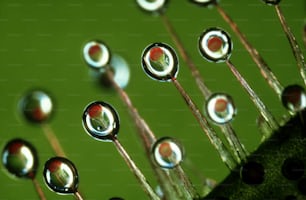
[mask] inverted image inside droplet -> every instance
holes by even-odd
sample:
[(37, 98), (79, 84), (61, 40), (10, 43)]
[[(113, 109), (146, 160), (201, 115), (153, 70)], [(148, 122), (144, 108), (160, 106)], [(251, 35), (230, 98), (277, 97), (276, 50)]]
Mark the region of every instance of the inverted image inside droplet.
[(86, 107), (83, 116), (82, 123), (83, 121), (83, 126), (88, 134), (94, 138), (98, 140), (107, 141), (111, 141), (117, 136), (119, 129), (119, 118), (117, 113), (112, 106), (104, 102), (97, 101), (90, 104)]
[(137, 2), (138, 6), (145, 11), (151, 12), (162, 11), (165, 7), (168, 1), (169, 0), (137, 0)]
[(165, 137), (160, 139), (155, 142), (152, 148), (153, 157), (155, 161), (160, 167), (165, 168), (173, 168), (177, 166), (183, 159), (184, 150), (181, 146), (175, 139), (167, 137)]
[(229, 35), (224, 30), (217, 28), (212, 28), (205, 30), (202, 34), (199, 39), (199, 47), (201, 55), (206, 59), (211, 62), (222, 62), (226, 61), (230, 57), (232, 50), (232, 43)]
[(48, 121), (51, 117), (53, 113), (53, 103), (51, 98), (47, 92), (40, 90), (34, 90), (25, 94), (21, 99), (19, 103), (19, 108), (22, 114), (25, 118), (27, 120), (30, 122), (37, 123), (42, 123)]
[(236, 114), (236, 108), (232, 99), (229, 95), (222, 93), (215, 93), (207, 100), (206, 109), (206, 111), (210, 119), (216, 123), (221, 124), (227, 123), (231, 121), (234, 117)]
[(83, 49), (83, 56), (86, 63), (91, 67), (95, 69), (100, 69), (108, 65), (111, 59), (111, 54), (108, 47), (103, 42), (99, 41), (91, 41), (87, 43), (86, 43)]
[(145, 49), (142, 55), (142, 66), (146, 74), (150, 77), (155, 80), (162, 81), (171, 81), (172, 78), (176, 78), (178, 71), (178, 61), (177, 56), (175, 52), (169, 45), (162, 43), (154, 43), (145, 48)]
[(2, 152), (2, 162), (7, 171), (16, 177), (33, 179), (35, 177), (38, 166), (38, 160), (37, 153), (34, 147), (28, 142), (24, 140), (20, 139), (13, 139), (6, 144)]
[(298, 85), (289, 85), (283, 90), (281, 98), (282, 100), (283, 105), (291, 112), (297, 112), (302, 110), (306, 108), (306, 94), (304, 88)]
[(278, 5), (279, 4), (281, 0), (261, 0), (264, 2), (269, 5)]
[(201, 6), (210, 6), (214, 5), (219, 1), (217, 0), (190, 0), (191, 2)]
[(54, 157), (50, 159), (45, 163), (45, 164), (43, 173), (45, 182), (49, 188), (55, 192), (62, 194), (72, 194), (77, 192), (78, 185), (79, 183), (79, 179), (77, 170), (74, 164), (69, 160), (65, 158), (59, 157)]

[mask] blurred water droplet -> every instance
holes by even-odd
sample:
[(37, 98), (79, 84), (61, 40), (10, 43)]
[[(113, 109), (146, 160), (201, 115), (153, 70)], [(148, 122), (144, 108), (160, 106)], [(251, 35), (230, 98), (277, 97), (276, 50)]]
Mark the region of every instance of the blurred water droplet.
[(279, 4), (281, 0), (261, 0), (268, 5), (278, 5)]
[(137, 0), (137, 3), (139, 7), (145, 11), (152, 12), (159, 12), (164, 10), (168, 1), (169, 0)]
[(100, 69), (100, 70), (109, 64), (111, 59), (111, 54), (108, 47), (102, 42), (97, 40), (95, 41), (91, 41), (85, 44), (84, 48), (83, 49), (83, 56), (85, 61), (88, 65), (94, 69)]
[(117, 113), (114, 108), (110, 105), (104, 102), (96, 101), (98, 102), (89, 103), (91, 104), (87, 105), (83, 114), (82, 123), (83, 121), (83, 126), (88, 134), (94, 138), (98, 140), (107, 141), (111, 141), (117, 136), (119, 129), (119, 117)]
[(232, 51), (232, 44), (231, 39), (228, 33), (227, 34), (224, 30), (217, 28), (210, 28), (205, 30), (202, 34), (199, 39), (199, 47), (201, 55), (207, 60), (211, 62), (217, 62), (215, 63), (223, 62), (229, 59), (230, 56)]
[(298, 85), (289, 85), (283, 90), (281, 98), (282, 100), (282, 102), (285, 108), (294, 113), (303, 110), (306, 106), (306, 94), (304, 88)]
[(53, 103), (51, 97), (44, 91), (38, 90), (34, 90), (25, 94), (21, 99), (19, 103), (19, 108), (23, 116), (24, 116), (27, 121), (34, 123), (41, 123), (45, 122), (49, 120), (53, 114)]
[(10, 141), (5, 145), (5, 146), (2, 153), (2, 162), (7, 171), (17, 177), (23, 178), (34, 179), (35, 177), (38, 166), (38, 158), (37, 153), (34, 147), (28, 142), (24, 140), (20, 139), (14, 139)]
[(79, 182), (79, 178), (77, 170), (74, 164), (69, 160), (65, 158), (59, 157), (54, 157), (50, 159), (45, 163), (43, 175), (44, 175), (44, 179), (48, 187), (55, 192), (62, 194), (73, 194), (77, 192), (77, 190)]
[(212, 95), (211, 95), (207, 101), (206, 107), (206, 111), (210, 119), (214, 122), (218, 124), (222, 124), (230, 122), (233, 119), (237, 112), (236, 108), (232, 99), (229, 95), (222, 93), (216, 93)]
[(165, 168), (173, 168), (180, 164), (180, 163), (183, 159), (184, 153), (184, 151), (182, 147), (175, 139), (167, 137), (163, 137), (156, 141), (153, 146), (152, 149), (153, 156), (154, 160), (160, 167)]

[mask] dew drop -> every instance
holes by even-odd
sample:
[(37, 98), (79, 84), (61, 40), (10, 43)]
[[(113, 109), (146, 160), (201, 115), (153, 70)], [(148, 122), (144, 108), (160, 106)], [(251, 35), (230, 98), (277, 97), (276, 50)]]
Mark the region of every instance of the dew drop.
[(78, 185), (79, 183), (79, 179), (77, 170), (74, 164), (69, 160), (65, 158), (61, 157), (54, 157), (50, 159), (45, 163), (45, 164), (43, 173), (45, 182), (49, 188), (50, 189), (60, 194), (73, 194), (77, 192)]
[(51, 117), (53, 113), (53, 103), (51, 97), (44, 91), (38, 90), (34, 90), (25, 94), (21, 99), (19, 103), (19, 108), (22, 114), (25, 118), (28, 121), (34, 123), (40, 123), (47, 122)]
[(281, 97), (282, 102), (285, 108), (294, 113), (302, 110), (305, 108), (306, 108), (306, 94), (304, 88), (298, 85), (289, 85), (291, 86), (287, 86), (283, 91)]
[(5, 146), (2, 153), (2, 163), (9, 173), (17, 177), (23, 178), (34, 179), (35, 177), (38, 166), (38, 158), (37, 153), (34, 147), (28, 142), (24, 140), (20, 139), (14, 139), (10, 141), (5, 145)]
[(278, 5), (279, 4), (281, 0), (261, 0), (268, 5)]
[(216, 4), (217, 4), (218, 0), (190, 0), (190, 2), (194, 3), (201, 6), (208, 6), (206, 7), (211, 6), (212, 6)]
[(155, 80), (162, 81), (171, 81), (172, 78), (176, 78), (178, 71), (178, 61), (177, 56), (175, 52), (169, 45), (162, 43), (154, 43), (145, 48), (145, 49), (142, 55), (142, 66), (146, 74), (150, 77)]
[(117, 136), (119, 129), (119, 117), (117, 113), (114, 108), (110, 105), (104, 102), (99, 101), (95, 101), (97, 102), (90, 103), (85, 109), (82, 120), (84, 128), (89, 135), (98, 140), (105, 141), (113, 141), (113, 139)]
[[(115, 54), (112, 54), (112, 56), (109, 67), (113, 74), (113, 78), (114, 80), (120, 88), (124, 88), (128, 85), (130, 78), (130, 69), (128, 64), (124, 58), (119, 55)], [(96, 81), (98, 85), (108, 88), (112, 88), (112, 84), (107, 75), (107, 74), (104, 69), (102, 70), (89, 70), (89, 74), (91, 78), (95, 81)]]
[(111, 58), (111, 54), (108, 47), (103, 42), (96, 40), (95, 41), (91, 41), (85, 44), (84, 48), (83, 49), (83, 56), (85, 61), (88, 65), (94, 69), (101, 69), (108, 65), (110, 62)]
[(166, 6), (166, 5), (168, 2), (168, 0), (137, 0), (137, 3), (139, 7), (145, 11), (150, 12), (159, 12), (164, 10)]
[(155, 162), (161, 167), (170, 169), (175, 167), (180, 164), (180, 163), (183, 159), (184, 153), (184, 151), (182, 147), (175, 139), (168, 137), (164, 137), (162, 138), (161, 138), (155, 142), (152, 148), (153, 157)]
[(219, 28), (211, 28), (206, 30), (202, 33), (202, 34), (199, 39), (199, 47), (201, 55), (207, 60), (211, 62), (215, 62), (217, 63), (226, 61), (230, 57), (232, 50), (232, 43), (229, 34), (223, 30)]
[(206, 112), (211, 120), (216, 123), (218, 124), (222, 124), (230, 122), (233, 119), (237, 112), (236, 108), (232, 99), (229, 95), (222, 93), (216, 93), (212, 95), (211, 95), (207, 101), (206, 108)]

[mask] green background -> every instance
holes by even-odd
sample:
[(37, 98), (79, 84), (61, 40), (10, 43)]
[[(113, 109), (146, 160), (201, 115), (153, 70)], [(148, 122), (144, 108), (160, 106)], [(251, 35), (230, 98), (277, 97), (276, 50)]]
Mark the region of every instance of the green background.
[[(106, 200), (114, 196), (119, 196), (129, 200), (147, 198), (137, 181), (111, 143), (105, 143), (94, 140), (87, 135), (81, 126), (81, 116), (84, 108), (90, 101), (101, 100), (111, 103), (118, 110), (121, 120), (119, 140), (155, 188), (156, 182), (136, 134), (135, 127), (124, 106), (115, 92), (98, 86), (89, 76), (88, 68), (81, 57), (81, 50), (86, 41), (93, 39), (100, 39), (107, 43), (112, 51), (124, 57), (129, 64), (131, 73), (130, 82), (126, 90), (141, 115), (147, 122), (158, 137), (165, 136), (175, 137), (184, 144), (187, 156), (183, 167), (198, 189), (201, 185), (200, 174), (221, 181), (229, 172), (202, 132), (177, 91), (171, 83), (163, 83), (152, 80), (145, 75), (140, 64), (140, 57), (143, 49), (152, 42), (165, 42), (175, 47), (158, 17), (149, 15), (138, 8), (134, 0), (90, 1), (39, 1), (1, 0), (0, 5), (0, 90), (2, 94), (0, 104), (0, 139), (2, 148), (8, 140), (18, 137), (26, 139), (35, 145), (39, 154), (40, 166), (49, 158), (54, 155), (40, 127), (30, 125), (22, 119), (17, 110), (18, 102), (23, 93), (32, 88), (43, 88), (50, 92), (56, 101), (55, 115), (50, 124), (65, 150), (70, 160), (74, 162), (78, 169), (80, 178), (80, 189), (85, 199), (95, 199)], [(258, 113), (252, 103), (225, 64), (209, 63), (200, 56), (197, 49), (197, 38), (204, 29), (214, 26), (222, 27), (232, 35), (234, 48), (231, 59), (241, 73), (248, 81), (277, 119), (281, 119), (286, 112), (277, 97), (264, 81), (255, 65), (227, 24), (222, 19), (215, 9), (200, 8), (188, 2), (179, 0), (170, 2), (166, 13), (199, 69), (209, 88), (213, 91), (227, 92), (232, 95), (238, 108), (238, 114), (232, 124), (242, 142), (250, 152), (260, 144), (261, 136), (256, 124)], [(221, 5), (232, 17), (251, 42), (259, 51), (283, 85), (296, 83), (303, 84), (294, 59), (273, 7), (267, 6), (259, 0), (237, 0), (235, 1), (222, 1)], [(0, 182), (0, 199), (38, 199), (29, 180), (12, 180), (1, 165)], [(303, 46), (302, 33), (305, 20), (305, 0), (288, 1), (284, 0), (281, 4), (283, 12), (305, 55), (305, 46)], [(203, 99), (184, 63), (180, 61), (180, 68), (178, 79), (201, 110), (203, 106)], [(48, 199), (73, 199), (73, 196), (60, 196), (50, 191), (44, 184), (41, 167), (37, 176)]]

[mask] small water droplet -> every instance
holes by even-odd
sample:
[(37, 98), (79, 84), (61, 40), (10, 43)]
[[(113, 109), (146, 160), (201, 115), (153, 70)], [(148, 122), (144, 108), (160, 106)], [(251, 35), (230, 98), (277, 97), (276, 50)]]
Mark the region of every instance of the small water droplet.
[(218, 0), (190, 0), (191, 2), (201, 6), (211, 6), (217, 4)]
[(278, 5), (279, 4), (281, 0), (261, 0), (268, 5)]
[(285, 108), (294, 113), (303, 110), (305, 107), (306, 109), (306, 94), (304, 88), (298, 85), (289, 85), (283, 90), (281, 98), (282, 100), (282, 102)]
[(183, 159), (184, 153), (183, 147), (174, 139), (169, 137), (165, 137), (161, 138), (155, 142), (152, 148), (153, 157), (156, 163), (161, 167), (170, 169), (175, 167), (180, 164), (180, 163)]
[(5, 145), (5, 146), (2, 153), (2, 162), (5, 167), (8, 171), (10, 173), (17, 177), (24, 178), (32, 179), (35, 178), (36, 173), (38, 166), (38, 160), (37, 153), (34, 147), (28, 142), (24, 140), (20, 139), (14, 139), (10, 141)]
[(145, 11), (152, 12), (159, 12), (164, 10), (168, 1), (169, 0), (137, 0), (137, 3), (139, 7)]
[(169, 45), (162, 43), (154, 43), (145, 48), (145, 49), (142, 55), (142, 66), (146, 74), (150, 77), (155, 80), (162, 81), (171, 81), (172, 78), (176, 78), (178, 71), (178, 61), (177, 56), (175, 52)]
[(90, 104), (86, 106), (83, 116), (82, 123), (83, 121), (83, 126), (88, 134), (94, 138), (98, 140), (107, 141), (111, 141), (117, 136), (119, 129), (119, 117), (117, 113), (113, 107), (105, 102), (98, 101), (96, 102), (90, 103)]
[(95, 41), (91, 41), (85, 44), (84, 48), (83, 49), (83, 56), (85, 61), (88, 65), (94, 69), (99, 69), (99, 70), (103, 68), (109, 64), (111, 59), (111, 54), (108, 47), (102, 42), (97, 40)]
[(55, 192), (62, 194), (72, 194), (76, 192), (78, 187), (79, 181), (78, 173), (76, 168), (74, 164), (69, 160), (65, 158), (59, 157), (54, 157), (50, 159), (45, 163), (45, 164), (43, 173), (45, 182), (49, 188)]
[(222, 93), (216, 93), (212, 95), (211, 95), (207, 101), (206, 107), (206, 111), (210, 119), (214, 122), (218, 124), (222, 124), (230, 122), (233, 119), (237, 112), (236, 108), (232, 99), (229, 95)]
[(21, 99), (19, 103), (19, 108), (22, 114), (25, 118), (27, 120), (30, 122), (35, 123), (42, 123), (48, 121), (51, 117), (53, 113), (53, 103), (51, 97), (44, 91), (38, 90), (34, 90), (25, 94)]
[(229, 34), (223, 30), (219, 28), (209, 28), (211, 29), (206, 29), (202, 34), (199, 39), (199, 47), (201, 55), (206, 59), (211, 62), (215, 62), (217, 63), (226, 61), (230, 57), (232, 50), (232, 43)]

